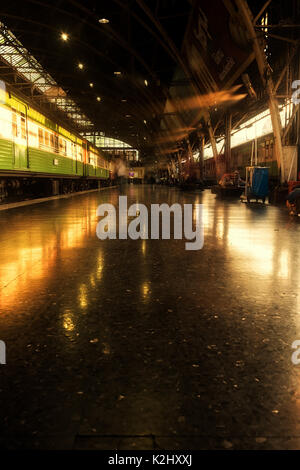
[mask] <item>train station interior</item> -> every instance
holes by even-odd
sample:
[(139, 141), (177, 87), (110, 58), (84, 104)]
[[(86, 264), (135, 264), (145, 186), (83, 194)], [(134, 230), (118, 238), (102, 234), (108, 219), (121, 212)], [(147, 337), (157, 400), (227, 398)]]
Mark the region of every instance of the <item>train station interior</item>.
[(52, 0), (11, 0), (0, 5), (0, 450), (146, 451), (263, 450), (300, 450), (300, 113), (300, 0)]

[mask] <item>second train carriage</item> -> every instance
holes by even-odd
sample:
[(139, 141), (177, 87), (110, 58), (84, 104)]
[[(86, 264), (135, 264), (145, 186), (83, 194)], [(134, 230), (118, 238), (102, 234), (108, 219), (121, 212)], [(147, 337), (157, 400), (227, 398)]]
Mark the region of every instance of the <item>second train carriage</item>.
[[(257, 139), (257, 164), (261, 166), (267, 166), (269, 169), (270, 180), (277, 181), (279, 180), (279, 169), (274, 154), (274, 139), (273, 134), (271, 134)], [(246, 175), (246, 167), (251, 164), (251, 155), (253, 152), (253, 141), (249, 141), (236, 147), (231, 150), (231, 159), (229, 172), (230, 171), (238, 170), (242, 178), (244, 179)], [(208, 182), (216, 183), (216, 169), (215, 160), (213, 157), (204, 160), (203, 165), (203, 179)], [(226, 172), (225, 154), (221, 154), (218, 158), (218, 163), (222, 173)]]
[(46, 115), (38, 111), (24, 100), (9, 91), (1, 90), (0, 103), (0, 200), (7, 194), (7, 188), (11, 187), (13, 182), (15, 186), (20, 187), (26, 181), (28, 186), (28, 178), (48, 178), (58, 180), (62, 179), (88, 181), (96, 180), (109, 182), (111, 173), (111, 164), (100, 150), (94, 147), (87, 141), (74, 132), (49, 119)]

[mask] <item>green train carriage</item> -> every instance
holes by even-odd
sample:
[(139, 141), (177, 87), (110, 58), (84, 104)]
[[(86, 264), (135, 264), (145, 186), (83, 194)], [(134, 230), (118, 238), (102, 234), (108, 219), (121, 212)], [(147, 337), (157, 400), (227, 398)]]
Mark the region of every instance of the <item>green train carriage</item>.
[(60, 193), (74, 190), (87, 189), (102, 181), (108, 183), (110, 179), (109, 163), (101, 151), (95, 148), (80, 136), (48, 118), (45, 114), (38, 111), (23, 99), (8, 91), (2, 85), (0, 93), (0, 199), (2, 200), (12, 192), (10, 188), (18, 188), (18, 194), (22, 193), (21, 189), (24, 185), (28, 188), (33, 181), (35, 185), (39, 179), (41, 189), (46, 188), (45, 177), (52, 181), (59, 181)]

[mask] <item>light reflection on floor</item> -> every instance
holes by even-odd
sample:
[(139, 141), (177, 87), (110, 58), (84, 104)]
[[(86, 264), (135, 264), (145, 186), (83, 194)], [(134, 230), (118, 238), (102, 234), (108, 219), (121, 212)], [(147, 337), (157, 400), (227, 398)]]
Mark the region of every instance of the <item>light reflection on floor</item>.
[[(19, 339), (20, 343), (12, 346), (14, 358), (21, 358), (26, 347), (28, 365), (36, 360), (27, 344), (54, 342), (59, 360), (54, 368), (64, 389), (74, 388), (65, 370), (87, 362), (86, 369), (75, 376), (90, 386), (85, 405), (82, 433), (98, 427), (101, 414), (106, 433), (120, 432), (165, 434), (169, 432), (192, 434), (208, 429), (212, 432), (224, 425), (230, 432), (245, 431), (245, 425), (254, 434), (260, 412), (260, 432), (270, 433), (278, 418), (280, 433), (298, 432), (300, 374), (290, 361), (292, 342), (300, 336), (300, 274), (299, 221), (290, 219), (284, 208), (245, 205), (237, 201), (220, 201), (208, 191), (201, 193), (187, 193), (164, 187), (130, 186), (127, 193), (129, 205), (138, 201), (145, 204), (158, 203), (202, 204), (205, 238), (203, 251), (185, 252), (185, 240), (127, 240), (101, 241), (96, 238), (97, 204), (109, 202), (117, 206), (119, 193), (115, 190), (0, 213), (0, 253), (0, 335)], [(22, 394), (35, 386), (25, 381)], [(102, 403), (109, 404), (106, 416)], [(48, 375), (41, 365), (38, 373)], [(76, 390), (81, 398), (83, 385)], [(236, 422), (231, 421), (236, 412)], [(198, 216), (194, 211), (194, 223)]]

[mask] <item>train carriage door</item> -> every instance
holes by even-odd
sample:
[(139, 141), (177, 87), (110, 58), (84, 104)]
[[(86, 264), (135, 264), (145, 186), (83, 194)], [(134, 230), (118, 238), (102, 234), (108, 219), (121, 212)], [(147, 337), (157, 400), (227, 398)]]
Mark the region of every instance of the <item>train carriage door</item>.
[[(14, 168), (19, 169), (23, 169), (27, 168), (28, 145), (27, 132), (27, 125), (26, 114), (23, 112), (18, 113), (15, 108), (12, 108), (12, 131), (13, 153), (13, 164)], [(24, 111), (25, 111), (25, 106), (24, 107)]]
[(13, 165), (15, 168), (19, 168), (19, 147), (17, 142), (18, 136), (18, 122), (16, 110), (12, 107), (12, 133), (13, 153)]
[(87, 170), (88, 156), (87, 149), (87, 145), (84, 141), (82, 148), (83, 154), (83, 176), (87, 176)]
[(73, 161), (75, 161), (75, 172), (77, 175), (78, 171), (78, 155), (76, 143), (72, 142), (72, 149)]

